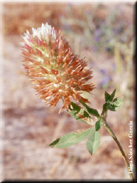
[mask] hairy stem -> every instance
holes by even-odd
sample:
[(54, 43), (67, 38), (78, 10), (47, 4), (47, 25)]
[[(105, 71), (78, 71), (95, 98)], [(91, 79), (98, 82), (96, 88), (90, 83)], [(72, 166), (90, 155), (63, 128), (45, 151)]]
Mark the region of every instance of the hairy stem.
[(130, 168), (130, 166), (124, 151), (120, 143), (112, 130), (107, 123), (108, 122), (104, 122), (104, 126), (109, 133), (112, 137), (118, 146), (121, 152), (123, 157), (126, 164), (129, 175), (132, 180), (136, 180), (133, 178), (133, 174)]

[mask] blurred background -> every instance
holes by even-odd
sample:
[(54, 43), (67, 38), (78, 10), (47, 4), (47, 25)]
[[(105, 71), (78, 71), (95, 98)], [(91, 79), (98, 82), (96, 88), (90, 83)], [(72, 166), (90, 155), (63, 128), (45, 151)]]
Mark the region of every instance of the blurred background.
[(55, 109), (45, 106), (42, 100), (38, 99), (33, 88), (25, 74), (21, 61), (21, 48), (20, 43), (23, 39), (22, 36), (27, 30), (32, 32), (32, 27), (36, 28), (40, 27), (42, 23), (48, 23), (61, 31), (69, 42), (75, 54), (79, 54), (82, 58), (86, 57), (88, 64), (93, 70), (93, 76), (92, 81), (96, 83), (96, 89), (93, 90), (92, 95), (88, 96), (91, 103), (91, 107), (96, 108), (100, 113), (104, 102), (104, 94), (106, 90), (109, 94), (117, 88), (116, 97), (123, 97), (124, 103), (122, 108), (116, 112), (108, 111), (108, 122), (119, 140), (127, 156), (129, 152), (129, 121), (135, 121), (134, 117), (135, 99), (134, 93), (135, 89), (134, 74), (135, 61), (133, 60), (134, 46), (134, 29), (133, 25), (134, 21), (134, 7), (133, 3), (56, 3), (2, 3), (2, 35), (3, 39), (2, 46), (2, 52), (3, 56), (2, 61), (2, 115), (4, 123), (3, 158), (3, 179), (36, 180), (94, 180), (99, 179), (106, 180), (127, 179), (127, 175), (125, 163), (117, 146), (106, 130), (102, 127), (100, 130), (101, 138), (101, 142), (99, 148), (92, 157), (86, 149), (86, 140), (78, 144), (66, 149), (54, 149), (48, 146), (52, 141), (61, 136), (78, 129), (87, 128), (86, 125), (74, 119), (65, 111), (58, 115), (61, 104), (60, 102)]

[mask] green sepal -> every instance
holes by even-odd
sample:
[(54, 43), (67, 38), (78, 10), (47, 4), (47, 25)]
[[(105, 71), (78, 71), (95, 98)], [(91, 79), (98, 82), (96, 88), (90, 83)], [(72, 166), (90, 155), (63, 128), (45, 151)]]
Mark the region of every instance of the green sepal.
[(94, 133), (93, 131), (89, 138), (86, 144), (87, 149), (91, 155), (96, 151), (100, 144), (100, 134), (98, 130), (97, 132), (94, 128)]
[(94, 132), (94, 128), (92, 127), (93, 128), (86, 129), (78, 130), (74, 132), (69, 133), (57, 139), (50, 144), (49, 145), (50, 147), (55, 148), (66, 148), (78, 143), (79, 143), (85, 139), (91, 134)]

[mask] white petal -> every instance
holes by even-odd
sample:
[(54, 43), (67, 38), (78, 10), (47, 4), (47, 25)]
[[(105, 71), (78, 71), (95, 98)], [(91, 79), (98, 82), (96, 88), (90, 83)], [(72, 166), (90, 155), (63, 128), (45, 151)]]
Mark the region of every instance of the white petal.
[(27, 31), (26, 29), (27, 34), (31, 35), (30, 34), (28, 30)]
[(42, 24), (42, 28), (44, 28), (45, 27), (43, 23)]
[(37, 30), (33, 28), (32, 29), (33, 35), (37, 35)]

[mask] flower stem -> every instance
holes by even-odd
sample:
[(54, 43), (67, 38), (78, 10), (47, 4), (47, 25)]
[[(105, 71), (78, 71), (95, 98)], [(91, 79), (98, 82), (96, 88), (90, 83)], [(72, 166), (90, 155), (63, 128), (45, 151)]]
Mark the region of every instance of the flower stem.
[(130, 166), (124, 151), (120, 143), (114, 133), (110, 127), (105, 120), (104, 125), (104, 126), (109, 133), (112, 137), (118, 146), (121, 152), (127, 167), (128, 172), (131, 179), (135, 181), (134, 176), (133, 178), (133, 174), (130, 168)]

